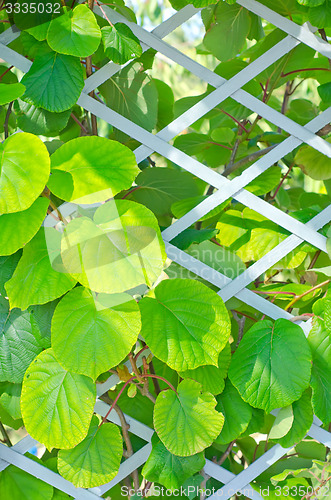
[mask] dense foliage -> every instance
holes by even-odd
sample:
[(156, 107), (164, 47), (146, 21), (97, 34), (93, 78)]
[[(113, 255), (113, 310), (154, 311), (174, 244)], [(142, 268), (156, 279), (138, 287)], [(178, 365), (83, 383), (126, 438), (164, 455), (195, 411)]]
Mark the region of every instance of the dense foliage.
[[(104, 496), (137, 498), (162, 486), (170, 490), (193, 487), (209, 490), (223, 485), (202, 472), (206, 457), (237, 474), (278, 442), (285, 448), (284, 457), (251, 483), (254, 488), (269, 498), (327, 498), (331, 472), (327, 448), (306, 436), (316, 414), (325, 429), (330, 429), (331, 415), (331, 268), (329, 256), (308, 242), (298, 243), (291, 252), (260, 276), (253, 275), (250, 291), (293, 315), (292, 319), (270, 319), (237, 297), (223, 302), (210, 278), (171, 261), (160, 233), (214, 193), (215, 188), (156, 153), (137, 163), (134, 151), (140, 143), (82, 109), (78, 100), (86, 79), (110, 61), (124, 66), (89, 95), (148, 131), (156, 133), (215, 89), (209, 84), (201, 94), (174, 98), (173, 89), (153, 72), (155, 51), (145, 48), (134, 33), (135, 13), (121, 0), (92, 5), (50, 1), (50, 12), (33, 12), (30, 2), (5, 3), (0, 12), (2, 32), (14, 22), (22, 32), (9, 46), (32, 62), (25, 76), (4, 62), (0, 67), (1, 160), (0, 165), (0, 429), (8, 446), (21, 435), (21, 427), (47, 448), (38, 461), (79, 487), (90, 488), (113, 480), (122, 462), (142, 447), (144, 441), (129, 430), (124, 413), (154, 429), (151, 454), (146, 463)], [(172, 239), (171, 244), (215, 270), (233, 280), (288, 237), (290, 232), (231, 197)], [(231, 180), (291, 135), (276, 126), (229, 97), (173, 139), (173, 146)], [(243, 86), (245, 91), (303, 126), (331, 106), (330, 60), (302, 43)], [(283, 32), (233, 1), (192, 0), (200, 9), (205, 32), (195, 52), (213, 63), (213, 71), (223, 79), (230, 79), (287, 36)], [(248, 185), (246, 190), (305, 224), (331, 203), (331, 153), (322, 154), (309, 145), (296, 143), (296, 147)], [(331, 34), (331, 0), (260, 0), (265, 5), (300, 25), (309, 21), (325, 41)], [(68, 496), (11, 465), (0, 473), (0, 499), (61, 499)], [(100, 399), (111, 406), (108, 412), (95, 404), (102, 382), (110, 389)], [(297, 322), (313, 319), (308, 338)], [(317, 134), (331, 143), (330, 126), (324, 126)], [(171, 0), (175, 10), (190, 4), (189, 0)], [(121, 427), (106, 420), (117, 413)], [(319, 230), (323, 236), (330, 236), (329, 224)], [(206, 497), (191, 491), (189, 499)], [(114, 11), (121, 22), (111, 22)]]

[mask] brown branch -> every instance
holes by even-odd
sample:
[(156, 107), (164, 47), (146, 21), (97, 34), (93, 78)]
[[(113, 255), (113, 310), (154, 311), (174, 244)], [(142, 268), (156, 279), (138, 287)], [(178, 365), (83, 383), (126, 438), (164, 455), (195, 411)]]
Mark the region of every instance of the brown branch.
[(276, 145), (272, 145), (262, 150), (257, 151), (253, 153), (252, 153), (246, 157), (237, 161), (237, 162), (232, 165), (228, 164), (228, 165), (225, 169), (222, 174), (225, 178), (226, 177), (233, 172), (247, 163), (255, 160), (263, 156), (268, 153), (273, 149), (277, 146)]
[(233, 440), (228, 446), (227, 448), (217, 463), (218, 465), (222, 465), (228, 457), (235, 443), (235, 440)]
[(306, 68), (294, 70), (287, 73), (281, 73), (281, 77), (285, 77), (291, 75), (291, 74), (295, 74), (299, 72), (312, 71), (331, 71), (327, 68), (322, 68), (318, 67), (316, 68)]
[[(154, 390), (157, 396), (161, 391), (160, 386), (158, 380), (156, 378), (152, 378), (152, 379), (154, 386)], [(154, 366), (152, 361), (150, 361), (149, 366), (150, 373), (155, 375), (156, 374), (155, 371)]]

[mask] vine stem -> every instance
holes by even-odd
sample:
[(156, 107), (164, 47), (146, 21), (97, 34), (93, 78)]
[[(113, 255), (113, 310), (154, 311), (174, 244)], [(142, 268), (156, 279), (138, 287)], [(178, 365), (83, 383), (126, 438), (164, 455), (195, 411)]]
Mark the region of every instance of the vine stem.
[[(128, 385), (129, 384), (135, 379), (139, 378), (135, 375), (131, 377), (131, 378), (127, 380), (119, 392), (109, 410), (107, 413), (103, 418), (100, 424), (99, 423), (99, 428), (107, 419), (109, 415), (114, 408), (123, 392)], [(170, 388), (172, 390), (178, 395), (177, 391), (176, 390), (172, 384), (163, 377), (158, 375), (150, 374), (144, 374), (144, 377), (156, 378), (161, 380), (165, 382)]]
[(318, 289), (321, 288), (329, 283), (330, 283), (331, 280), (327, 280), (322, 283), (315, 286), (299, 295), (296, 295), (290, 303), (286, 306), (285, 310), (287, 310), (290, 308), (299, 300), (313, 291)]
[(7, 139), (9, 134), (9, 129), (8, 131), (9, 124), (9, 120), (12, 109), (13, 103), (15, 101), (11, 101), (9, 104), (6, 114), (5, 118), (4, 127), (5, 139)]

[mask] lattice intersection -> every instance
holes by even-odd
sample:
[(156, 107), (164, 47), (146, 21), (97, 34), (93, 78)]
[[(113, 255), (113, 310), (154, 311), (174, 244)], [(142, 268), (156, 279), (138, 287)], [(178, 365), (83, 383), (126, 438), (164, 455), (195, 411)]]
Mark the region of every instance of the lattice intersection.
[[(331, 45), (314, 35), (313, 28), (308, 25), (300, 26), (253, 0), (238, 0), (239, 4), (285, 32), (287, 36), (228, 81), (198, 63), (164, 41), (163, 39), (201, 10), (188, 5), (150, 32), (126, 19), (104, 5), (103, 10), (113, 23), (122, 22), (128, 25), (139, 39), (144, 51), (153, 48), (171, 61), (180, 65), (216, 89), (155, 135), (147, 131), (88, 95), (123, 67), (110, 62), (88, 78), (77, 104), (142, 143), (134, 152), (138, 163), (154, 152), (158, 153), (216, 188), (214, 193), (161, 233), (170, 259), (203, 278), (219, 288), (219, 294), (225, 302), (234, 296), (271, 318), (292, 318), (291, 314), (250, 291), (247, 286), (259, 276), (305, 241), (326, 253), (326, 238), (317, 231), (331, 220), (331, 204), (306, 224), (302, 223), (256, 196), (245, 189), (248, 184), (271, 166), (304, 142), (331, 158), (331, 145), (315, 133), (331, 121), (331, 108), (327, 109), (304, 126), (300, 125), (251, 95), (242, 88), (248, 82), (301, 43), (305, 44), (331, 59)], [(287, 132), (291, 135), (244, 171), (239, 177), (229, 180), (171, 145), (169, 141), (228, 97), (230, 97)], [(236, 278), (231, 279), (220, 273), (171, 244), (172, 239), (227, 199), (231, 197), (278, 224), (291, 233), (288, 237)], [(126, 415), (131, 432), (146, 441), (146, 445), (121, 464), (118, 475), (109, 483), (96, 488), (87, 489), (77, 488), (58, 474), (31, 460), (24, 454), (37, 442), (28, 435), (10, 449), (0, 443), (0, 471), (12, 464), (37, 477), (79, 500), (96, 500), (102, 495), (146, 461), (150, 453), (153, 430), (137, 420)], [(204, 472), (225, 485), (209, 499), (219, 498), (228, 499), (237, 491), (254, 500), (263, 498), (249, 484), (278, 460), (289, 450), (276, 445), (237, 475), (206, 459)], [(23, 72), (28, 72), (32, 62), (6, 46), (21, 34), (17, 28), (11, 27), (0, 36), (0, 57)], [(110, 407), (99, 398), (120, 380), (113, 374), (106, 382), (98, 385), (95, 412), (104, 417)], [(316, 417), (307, 435), (331, 448), (331, 434), (321, 428), (321, 422)], [(61, 209), (65, 217), (75, 210), (72, 204), (65, 204)], [(116, 413), (112, 411), (108, 419), (116, 424), (121, 425)], [(307, 336), (310, 323), (298, 322)], [(102, 11), (96, 6), (94, 12), (103, 17)]]

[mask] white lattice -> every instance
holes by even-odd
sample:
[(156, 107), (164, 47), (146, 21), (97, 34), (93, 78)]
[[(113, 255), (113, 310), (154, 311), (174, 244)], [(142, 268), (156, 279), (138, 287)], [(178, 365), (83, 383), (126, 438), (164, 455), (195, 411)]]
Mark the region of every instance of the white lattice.
[[(228, 81), (188, 57), (162, 40), (166, 36), (200, 11), (192, 6), (187, 6), (150, 32), (124, 18), (104, 5), (103, 10), (113, 23), (120, 21), (128, 25), (140, 40), (144, 51), (153, 48), (171, 61), (175, 62), (216, 89), (155, 135), (145, 130), (87, 94), (92, 91), (122, 68), (111, 61), (88, 78), (78, 102), (80, 106), (142, 143), (135, 151), (138, 163), (155, 151), (215, 187), (216, 191), (184, 216), (162, 232), (168, 256), (174, 261), (218, 287), (220, 296), (226, 301), (235, 296), (271, 318), (291, 318), (291, 314), (246, 288), (254, 280), (305, 240), (324, 252), (326, 251), (326, 239), (317, 231), (331, 220), (331, 206), (326, 208), (305, 225), (246, 190), (246, 186), (260, 174), (304, 142), (331, 158), (331, 145), (314, 133), (331, 121), (331, 108), (325, 111), (304, 126), (302, 126), (268, 106), (242, 89), (244, 85), (299, 44), (303, 43), (331, 59), (331, 45), (314, 35), (312, 26), (300, 26), (253, 0), (238, 0), (239, 4), (282, 30), (289, 35)], [(291, 233), (284, 241), (233, 280), (209, 267), (171, 244), (172, 239), (230, 196), (283, 227)], [(232, 98), (289, 133), (289, 137), (231, 181), (169, 144), (169, 141), (228, 97)], [(134, 418), (126, 416), (130, 431), (146, 441), (146, 445), (121, 464), (118, 475), (108, 484), (87, 490), (75, 487), (59, 475), (23, 455), (36, 443), (29, 435), (10, 449), (0, 443), (0, 471), (11, 463), (79, 500), (92, 500), (98, 498), (147, 460), (151, 450), (150, 442), (154, 431)], [(228, 499), (237, 491), (243, 492), (245, 496), (254, 499), (263, 498), (248, 484), (289, 451), (276, 444), (237, 476), (207, 459), (204, 472), (225, 485), (209, 499), (219, 498)], [(0, 36), (0, 57), (23, 72), (27, 72), (33, 63), (6, 46), (21, 34), (13, 26)], [(321, 428), (321, 422), (316, 417), (307, 435), (331, 448), (331, 434)], [(98, 398), (120, 380), (113, 374), (105, 383), (98, 385)], [(98, 399), (94, 410), (103, 417), (110, 407)], [(117, 414), (113, 411), (107, 419), (120, 425)], [(74, 208), (67, 203), (62, 209), (64, 215), (68, 215)], [(310, 323), (299, 323), (307, 335)], [(99, 6), (93, 10), (103, 17)]]

